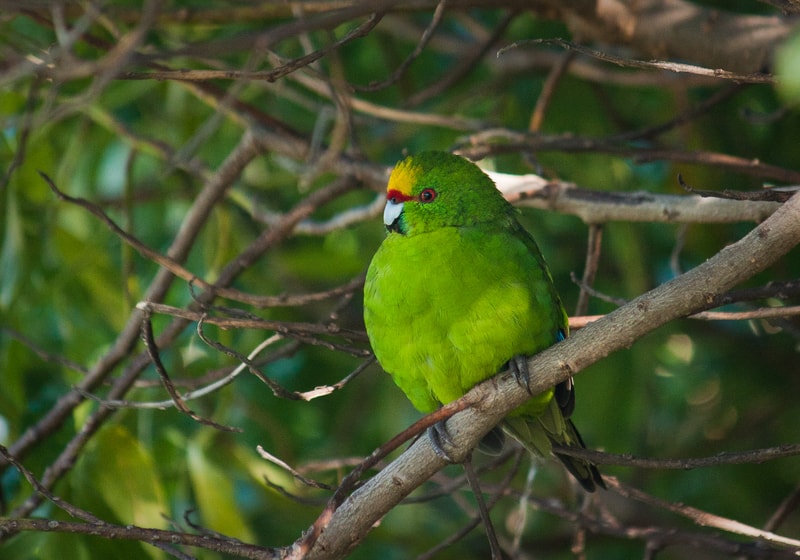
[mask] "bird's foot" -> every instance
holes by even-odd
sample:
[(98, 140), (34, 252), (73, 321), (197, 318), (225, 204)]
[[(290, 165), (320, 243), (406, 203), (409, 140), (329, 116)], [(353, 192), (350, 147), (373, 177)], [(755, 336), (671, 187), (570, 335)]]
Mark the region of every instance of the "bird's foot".
[(530, 372), (528, 366), (528, 357), (521, 355), (517, 355), (508, 360), (508, 367), (514, 378), (520, 386), (525, 388), (529, 394), (533, 395), (530, 388)]
[(447, 452), (444, 448), (453, 446), (452, 438), (447, 430), (446, 421), (441, 421), (431, 426), (427, 430), (427, 434), (435, 454), (449, 463), (453, 464), (457, 463)]

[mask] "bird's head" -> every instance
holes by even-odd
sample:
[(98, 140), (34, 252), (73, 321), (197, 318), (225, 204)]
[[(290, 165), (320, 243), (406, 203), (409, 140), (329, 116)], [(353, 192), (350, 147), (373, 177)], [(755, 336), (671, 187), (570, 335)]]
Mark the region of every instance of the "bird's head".
[(444, 227), (461, 227), (489, 221), (502, 221), (508, 219), (511, 213), (511, 206), (496, 188), (492, 180), (476, 165), (465, 158), (448, 153), (431, 151), (411, 156), (398, 163), (391, 174), (387, 188), (387, 201), (384, 211), (384, 223), (388, 231), (408, 235), (422, 233)]

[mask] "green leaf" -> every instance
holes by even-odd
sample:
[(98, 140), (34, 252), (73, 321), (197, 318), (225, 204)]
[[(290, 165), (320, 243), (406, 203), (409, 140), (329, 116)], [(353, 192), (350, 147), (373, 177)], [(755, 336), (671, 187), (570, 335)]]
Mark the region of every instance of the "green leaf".
[(191, 441), (187, 449), (189, 473), (196, 501), (205, 526), (224, 535), (234, 537), (247, 542), (254, 542), (254, 537), (244, 518), (236, 501), (234, 485), (228, 472), (212, 461), (211, 456), (217, 454), (217, 450), (213, 448), (208, 436), (202, 433)]
[[(170, 510), (166, 501), (156, 465), (149, 450), (140, 443), (123, 425), (109, 425), (99, 432), (76, 467), (74, 482), (74, 493), (81, 499), (76, 501), (80, 506), (95, 512), (106, 509), (115, 517), (114, 522), (150, 528), (166, 528), (166, 518)], [(149, 547), (145, 547), (152, 558), (162, 558), (161, 552)]]
[(786, 41), (776, 52), (775, 59), (775, 66), (778, 79), (777, 86), (777, 90), (787, 102), (796, 102), (800, 101), (800, 33), (793, 33)]
[(4, 309), (10, 306), (13, 300), (22, 266), (22, 258), (24, 247), (24, 237), (15, 195), (13, 190), (9, 190), (8, 203), (6, 209), (5, 229), (2, 233), (3, 238), (2, 247), (0, 247), (0, 268), (3, 272), (0, 276), (0, 309)]

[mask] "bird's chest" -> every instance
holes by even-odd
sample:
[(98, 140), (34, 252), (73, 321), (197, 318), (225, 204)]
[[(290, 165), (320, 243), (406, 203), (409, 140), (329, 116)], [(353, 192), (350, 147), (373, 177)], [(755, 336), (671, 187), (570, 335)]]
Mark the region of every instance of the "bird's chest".
[(473, 385), (497, 372), (504, 362), (517, 354), (528, 353), (534, 343), (531, 336), (535, 321), (535, 279), (529, 273), (527, 264), (508, 254), (508, 242), (488, 235), (478, 240), (467, 238), (452, 229), (416, 237), (387, 239), (374, 260), (368, 275), (365, 316), (376, 355), (386, 370), (393, 374), (399, 385), (424, 383), (439, 403), (448, 402), (460, 396)]
[(439, 342), (449, 338), (449, 332), (467, 318), (475, 318), (475, 314), (490, 311), (485, 304), (501, 306), (504, 288), (520, 280), (508, 276), (508, 264), (501, 256), (494, 254), (491, 236), (482, 242), (466, 239), (453, 228), (448, 228), (443, 231), (409, 238), (398, 237), (386, 239), (371, 267), (375, 269), (374, 290), (388, 302), (387, 313), (380, 319), (398, 329), (410, 329), (426, 337), (420, 340), (421, 344)]

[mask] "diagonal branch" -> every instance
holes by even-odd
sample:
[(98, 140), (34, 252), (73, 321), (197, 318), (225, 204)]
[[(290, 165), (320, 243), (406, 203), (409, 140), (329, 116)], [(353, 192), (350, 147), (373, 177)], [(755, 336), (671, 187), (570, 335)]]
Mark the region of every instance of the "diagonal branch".
[[(529, 369), (538, 373), (531, 379), (531, 391), (536, 394), (576, 374), (615, 351), (629, 347), (639, 338), (672, 320), (689, 315), (705, 306), (707, 301), (726, 291), (772, 264), (800, 242), (800, 196), (794, 196), (768, 219), (736, 243), (726, 247), (705, 263), (641, 296), (599, 320), (588, 325), (573, 336), (530, 359)], [(304, 548), (310, 544), (302, 539), (286, 550), (287, 558), (325, 559), (342, 557), (362, 540), (378, 520), (415, 489), (445, 466), (445, 461), (436, 454), (426, 438), (420, 438), (405, 453), (353, 493), (335, 510), (325, 509), (323, 526), (310, 549)], [(450, 418), (447, 427), (454, 447), (445, 451), (455, 460), (460, 460), (510, 411), (525, 402), (530, 395), (507, 372), (478, 385), (463, 398), (475, 404)]]

